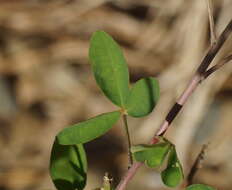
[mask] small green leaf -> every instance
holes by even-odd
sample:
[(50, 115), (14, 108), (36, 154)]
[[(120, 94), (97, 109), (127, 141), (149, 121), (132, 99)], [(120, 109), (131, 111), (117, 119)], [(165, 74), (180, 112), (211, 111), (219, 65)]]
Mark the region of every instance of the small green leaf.
[(217, 190), (215, 188), (202, 184), (195, 184), (188, 186), (186, 190)]
[(136, 82), (133, 86), (130, 92), (126, 105), (127, 113), (131, 116), (136, 117), (140, 117), (145, 116), (152, 112), (159, 99), (159, 85), (157, 80), (151, 77), (143, 79), (142, 79)]
[(115, 104), (119, 106), (124, 107), (127, 97), (129, 93), (129, 76), (127, 64), (122, 52), (120, 48), (116, 42), (106, 33), (102, 31), (98, 31), (93, 34), (91, 39), (89, 52), (89, 56), (96, 81), (106, 96)]
[(76, 190), (76, 189), (80, 190), (84, 189), (86, 182), (86, 178), (87, 164), (86, 155), (83, 147), (81, 144), (77, 145), (73, 145), (65, 146), (58, 144), (57, 138), (53, 145), (51, 154), (50, 163), (50, 174), (54, 184), (58, 190), (65, 190), (63, 189), (72, 190)]
[(139, 162), (145, 162), (145, 163), (148, 167), (153, 168), (160, 166), (161, 166), (170, 148), (170, 144), (166, 143), (158, 143), (160, 144), (148, 145), (142, 145), (132, 146), (131, 151), (135, 160)]
[(114, 111), (116, 112), (112, 112), (99, 115), (93, 118), (87, 120), (83, 122), (78, 123), (70, 127), (63, 129), (57, 136), (59, 143), (63, 145), (71, 145), (76, 144), (85, 143), (94, 139), (104, 134), (105, 133), (116, 123), (120, 116), (120, 112), (118, 111)]
[(177, 154), (174, 146), (172, 146), (171, 150), (170, 150), (167, 167), (164, 171), (162, 171), (161, 175), (163, 183), (169, 187), (175, 187), (179, 185), (182, 181), (184, 177), (183, 174), (183, 172), (181, 164), (177, 156)]

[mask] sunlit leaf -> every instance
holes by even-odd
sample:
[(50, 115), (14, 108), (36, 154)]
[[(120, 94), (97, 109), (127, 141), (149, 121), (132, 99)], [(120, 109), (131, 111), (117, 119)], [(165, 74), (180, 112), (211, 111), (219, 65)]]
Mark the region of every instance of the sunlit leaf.
[(179, 185), (182, 181), (184, 176), (183, 173), (182, 167), (180, 162), (177, 156), (177, 154), (174, 146), (172, 146), (171, 150), (170, 150), (167, 167), (161, 174), (162, 180), (164, 184), (170, 187), (175, 187)]
[(121, 50), (117, 43), (106, 33), (102, 31), (98, 31), (93, 34), (91, 39), (89, 52), (89, 56), (95, 78), (98, 84), (106, 96), (115, 104), (119, 106), (124, 107), (127, 97), (129, 93), (129, 79), (128, 68), (125, 59)]
[(51, 154), (50, 163), (50, 174), (54, 184), (58, 190), (66, 190), (64, 189), (71, 190), (80, 190), (84, 189), (86, 183), (86, 179), (87, 163), (85, 152), (83, 147), (81, 144), (77, 145), (70, 145), (66, 146), (58, 144), (57, 138), (53, 145)]
[(120, 116), (120, 112), (118, 111), (114, 111), (116, 112), (112, 112), (99, 115), (93, 118), (87, 120), (83, 122), (78, 123), (70, 127), (63, 129), (57, 136), (59, 143), (63, 145), (71, 145), (76, 144), (85, 143), (94, 139), (104, 134), (116, 123)]
[(216, 189), (207, 185), (201, 184), (194, 184), (189, 186), (188, 186), (186, 190), (216, 190)]
[(130, 92), (126, 105), (126, 109), (128, 114), (134, 117), (140, 117), (145, 116), (152, 112), (159, 99), (159, 85), (157, 80), (151, 77), (143, 79), (142, 79), (138, 81), (135, 83), (130, 91)]
[(131, 151), (135, 160), (139, 162), (145, 162), (145, 163), (148, 167), (153, 168), (160, 166), (161, 166), (169, 150), (170, 146), (170, 144), (166, 143), (158, 143), (160, 144), (148, 145), (142, 145), (132, 146)]

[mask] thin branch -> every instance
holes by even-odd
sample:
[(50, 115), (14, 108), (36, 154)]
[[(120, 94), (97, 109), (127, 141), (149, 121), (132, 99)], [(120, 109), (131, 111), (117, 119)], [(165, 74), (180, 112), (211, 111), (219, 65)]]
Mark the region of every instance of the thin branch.
[(232, 54), (228, 56), (223, 59), (217, 64), (208, 69), (204, 74), (204, 79), (205, 79), (209, 77), (209, 75), (213, 74), (214, 72), (218, 70), (223, 66), (231, 61), (232, 61)]
[(157, 139), (156, 138), (156, 136), (163, 136), (172, 122), (176, 117), (184, 105), (187, 100), (191, 95), (200, 83), (202, 77), (198, 74), (196, 74), (189, 83), (186, 88), (182, 94), (178, 99), (177, 101), (170, 110), (166, 117), (166, 118), (158, 130), (153, 138)]
[(202, 74), (206, 71), (209, 66), (214, 58), (221, 48), (224, 43), (228, 38), (232, 31), (232, 18), (224, 30), (219, 37), (216, 44), (212, 46), (211, 46), (206, 55), (202, 61), (200, 65), (197, 70), (197, 73)]
[(210, 34), (211, 46), (215, 44), (216, 44), (216, 37), (215, 26), (213, 17), (213, 13), (212, 2), (211, 0), (206, 0), (207, 2), (207, 7), (209, 20), (210, 30)]
[[(219, 37), (216, 44), (210, 47), (206, 55), (203, 59), (198, 68), (195, 74), (183, 93), (178, 100), (171, 109), (167, 115), (166, 119), (164, 121), (161, 125), (159, 129), (155, 134), (153, 138), (151, 139), (150, 144), (154, 144), (157, 143), (157, 136), (163, 136), (167, 130), (171, 123), (176, 117), (187, 100), (191, 95), (199, 84), (201, 83), (202, 79), (203, 76), (204, 78), (204, 74), (214, 58), (221, 48), (224, 43), (228, 38), (232, 31), (232, 18), (224, 30)], [(125, 189), (127, 184), (132, 178), (135, 175), (136, 171), (144, 164), (136, 162), (131, 167), (126, 173), (125, 175), (116, 188), (116, 190), (123, 190)]]
[(206, 145), (203, 145), (201, 150), (196, 159), (191, 169), (187, 178), (187, 185), (191, 185), (193, 183), (193, 179), (195, 175), (199, 168), (200, 169), (202, 167), (202, 163), (205, 157), (205, 153), (208, 146), (209, 145), (204, 144)]
[(123, 121), (126, 132), (127, 139), (128, 143), (128, 151), (129, 165), (129, 169), (133, 163), (133, 160), (131, 150), (131, 140), (129, 130), (127, 119), (127, 117), (124, 113), (123, 116)]

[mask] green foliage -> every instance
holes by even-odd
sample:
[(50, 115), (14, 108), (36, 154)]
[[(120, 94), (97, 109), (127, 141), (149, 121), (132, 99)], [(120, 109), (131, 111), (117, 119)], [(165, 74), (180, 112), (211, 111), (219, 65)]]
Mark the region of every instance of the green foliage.
[(172, 146), (170, 150), (167, 167), (161, 174), (162, 180), (164, 184), (170, 187), (175, 187), (179, 185), (182, 181), (184, 177), (183, 174), (183, 172), (181, 164), (177, 156), (177, 154), (174, 146)]
[(140, 145), (134, 146), (130, 149), (133, 154), (134, 159), (139, 162), (145, 162), (145, 163), (148, 167), (153, 168), (161, 166), (164, 162), (164, 161), (168, 156), (168, 160), (166, 168), (162, 171), (161, 176), (163, 182), (166, 186), (171, 187), (175, 187), (179, 185), (182, 181), (184, 176), (183, 175), (182, 167), (177, 155), (175, 148), (175, 146), (166, 139), (162, 138), (159, 143), (152, 145)]
[(186, 190), (216, 190), (216, 189), (206, 185), (202, 184), (194, 184), (190, 186), (188, 186)]
[(57, 137), (59, 143), (63, 145), (72, 145), (76, 144), (85, 143), (94, 139), (104, 134), (116, 123), (120, 116), (120, 112), (118, 111), (114, 111), (116, 112), (105, 113), (80, 123), (74, 125), (70, 127), (66, 128), (59, 133)]
[(51, 154), (50, 163), (50, 174), (54, 184), (58, 190), (77, 190), (75, 189), (81, 190), (83, 189), (86, 183), (86, 179), (87, 163), (85, 152), (83, 147), (81, 144), (77, 145), (70, 145), (68, 146), (60, 145), (56, 139), (53, 145)]
[(159, 85), (157, 80), (153, 78), (149, 77), (148, 78), (142, 79), (138, 81), (135, 83), (130, 91), (130, 93), (127, 101), (126, 106), (127, 113), (131, 116), (136, 117), (140, 117), (145, 116), (152, 112), (153, 109), (158, 101), (159, 97)]
[[(158, 101), (159, 97), (159, 85), (157, 80), (151, 77), (144, 78), (136, 82), (130, 90), (129, 85), (129, 75), (127, 65), (121, 49), (113, 39), (109, 35), (102, 31), (98, 31), (93, 34), (90, 44), (89, 55), (93, 72), (97, 83), (105, 95), (115, 104), (122, 108), (121, 110), (102, 114), (64, 129), (58, 133), (51, 152), (50, 168), (50, 172), (53, 182), (58, 190), (83, 190), (86, 183), (86, 178), (87, 164), (85, 152), (82, 144), (90, 141), (105, 134), (118, 120), (121, 114), (127, 114), (133, 117), (140, 117), (145, 116), (152, 112)], [(165, 169), (161, 172), (161, 177), (164, 184), (169, 187), (175, 187), (181, 184), (184, 177), (181, 164), (178, 158), (174, 145), (163, 137), (159, 137), (159, 143), (152, 145), (136, 145), (131, 148), (134, 160), (145, 163), (148, 167), (153, 168), (159, 167), (163, 165), (167, 162)], [(208, 186), (198, 184), (189, 186), (186, 190), (216, 190)], [(110, 180), (106, 174), (101, 190), (113, 190)]]
[(145, 163), (148, 167), (153, 168), (161, 166), (170, 148), (170, 144), (168, 143), (157, 143), (159, 144), (149, 145), (140, 145), (134, 146), (130, 149), (133, 154), (134, 159), (139, 162), (145, 162)]
[(120, 48), (114, 40), (106, 33), (102, 31), (98, 31), (93, 34), (91, 39), (89, 53), (89, 57), (91, 62), (93, 73), (94, 71), (95, 78), (99, 86), (107, 97), (115, 104), (124, 108), (127, 97), (129, 93), (129, 77), (127, 65), (124, 57), (122, 52)]

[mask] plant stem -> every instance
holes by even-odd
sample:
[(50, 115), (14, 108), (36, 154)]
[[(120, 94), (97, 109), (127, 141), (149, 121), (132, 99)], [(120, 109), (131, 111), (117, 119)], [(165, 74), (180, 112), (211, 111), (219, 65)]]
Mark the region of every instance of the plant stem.
[(213, 13), (212, 2), (211, 0), (207, 0), (208, 18), (209, 17), (210, 32), (210, 36), (211, 44), (212, 45), (216, 43), (216, 37), (215, 26), (213, 17)]
[(202, 74), (206, 71), (208, 67), (211, 63), (212, 61), (215, 57), (218, 52), (221, 48), (224, 43), (228, 38), (232, 31), (232, 18), (226, 27), (217, 40), (217, 41), (213, 46), (212, 44), (208, 51), (197, 70), (198, 73)]
[(131, 140), (129, 130), (127, 119), (127, 117), (124, 113), (123, 115), (122, 118), (123, 116), (123, 121), (126, 132), (127, 139), (128, 143), (128, 151), (129, 165), (129, 169), (133, 163), (133, 160), (131, 150)]
[(203, 145), (201, 150), (196, 159), (191, 169), (187, 178), (187, 185), (191, 185), (193, 181), (193, 179), (196, 173), (201, 166), (202, 161), (204, 160), (205, 152), (207, 148), (207, 147), (206, 143), (205, 145)]
[(229, 55), (221, 60), (220, 62), (210, 68), (204, 73), (204, 77), (205, 79), (219, 69), (226, 64), (232, 61), (232, 54), (230, 55)]
[[(216, 44), (211, 45), (206, 55), (203, 59), (198, 68), (195, 74), (183, 93), (177, 101), (173, 106), (167, 115), (165, 120), (164, 121), (161, 125), (159, 129), (155, 134), (153, 138), (151, 139), (150, 144), (154, 144), (157, 143), (157, 136), (162, 136), (165, 134), (171, 123), (176, 117), (187, 100), (192, 94), (198, 85), (206, 78), (204, 76), (206, 72), (207, 74), (207, 69), (221, 48), (224, 43), (228, 38), (232, 31), (232, 18), (226, 27), (217, 40)], [(142, 163), (135, 162), (129, 169), (118, 185), (115, 190), (123, 190), (125, 189), (127, 184), (132, 178), (135, 174), (138, 169), (144, 164)]]

